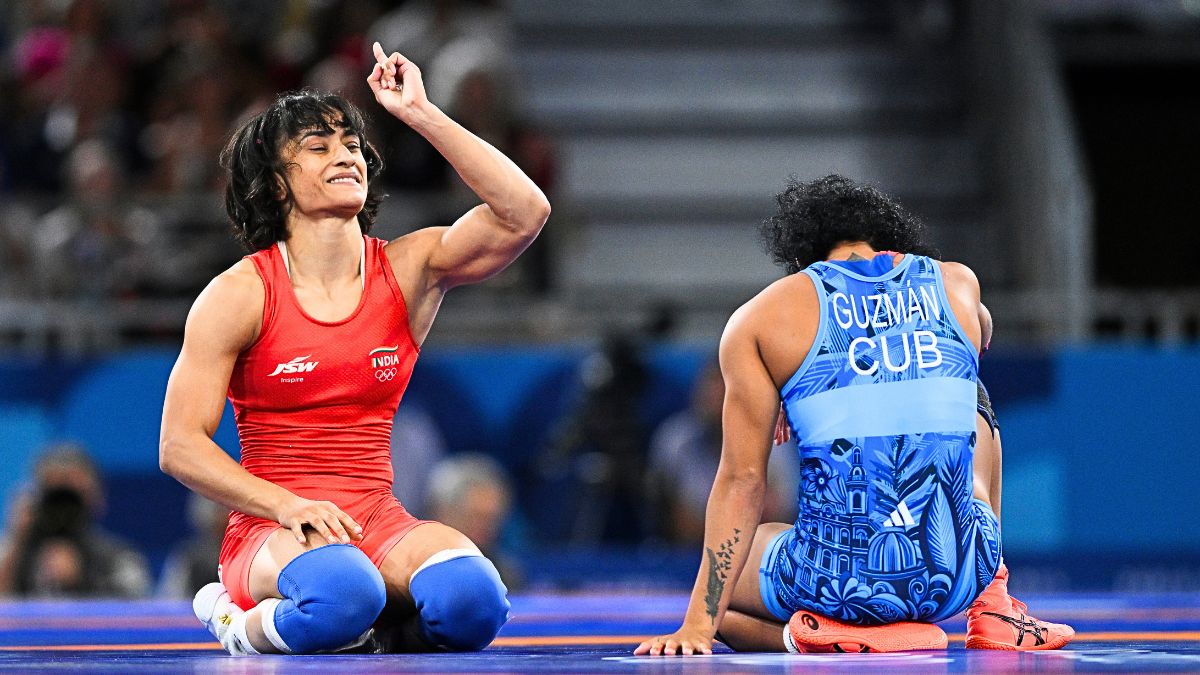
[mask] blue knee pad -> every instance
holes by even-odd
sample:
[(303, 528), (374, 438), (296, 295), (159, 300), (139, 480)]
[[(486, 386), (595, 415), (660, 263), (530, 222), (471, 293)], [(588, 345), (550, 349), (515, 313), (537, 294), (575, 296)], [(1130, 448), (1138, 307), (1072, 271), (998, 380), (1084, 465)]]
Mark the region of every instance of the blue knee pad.
[(480, 555), (469, 555), (438, 562), (418, 571), (410, 581), (410, 590), (419, 613), (419, 623), (423, 639), (433, 646), (454, 651), (474, 651), (482, 649), (491, 643), (508, 618), (510, 606), (506, 596), (507, 590), (492, 562)]
[(283, 598), (273, 609), (273, 622), (264, 621), (265, 632), (274, 645), (287, 653), (304, 654), (331, 650), (343, 646), (358, 637), (372, 625), (385, 605), (386, 593), (383, 578), (366, 554), (348, 543), (324, 546), (302, 553), (285, 566), (278, 578), (277, 587)]

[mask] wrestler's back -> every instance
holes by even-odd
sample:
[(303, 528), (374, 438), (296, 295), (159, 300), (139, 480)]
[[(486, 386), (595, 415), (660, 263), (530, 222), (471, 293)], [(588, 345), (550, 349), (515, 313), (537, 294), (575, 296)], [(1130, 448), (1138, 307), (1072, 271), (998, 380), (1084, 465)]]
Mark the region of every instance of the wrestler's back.
[[(960, 611), (992, 579), (999, 557), (998, 523), (986, 506), (971, 498), (978, 365), (976, 347), (952, 310), (939, 262), (923, 256), (906, 256), (897, 265), (886, 255), (858, 263), (817, 263), (803, 272), (816, 299), (816, 324), (803, 359), (779, 389), (803, 467), (795, 528), (774, 542), (769, 564), (780, 613), (806, 608), (843, 620), (879, 624), (898, 619), (939, 620)], [(835, 583), (847, 588), (851, 578), (862, 587), (847, 606), (830, 605), (828, 589)]]

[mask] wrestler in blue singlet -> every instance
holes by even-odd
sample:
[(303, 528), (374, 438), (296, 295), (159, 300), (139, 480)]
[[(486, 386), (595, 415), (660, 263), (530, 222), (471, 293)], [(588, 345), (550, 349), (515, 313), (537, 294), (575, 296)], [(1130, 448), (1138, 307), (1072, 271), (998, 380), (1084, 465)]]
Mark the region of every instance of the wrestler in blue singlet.
[(905, 620), (940, 621), (962, 611), (994, 577), (1001, 557), (998, 523), (989, 506), (972, 497), (978, 355), (952, 312), (937, 262), (927, 257), (907, 255), (896, 265), (892, 254), (878, 254), (872, 261), (820, 261), (803, 270), (815, 283), (821, 308), (817, 336), (807, 357), (780, 392), (802, 460), (797, 523), (770, 541), (760, 567), (760, 586), (766, 606), (783, 622), (801, 608), (847, 622), (869, 625)]

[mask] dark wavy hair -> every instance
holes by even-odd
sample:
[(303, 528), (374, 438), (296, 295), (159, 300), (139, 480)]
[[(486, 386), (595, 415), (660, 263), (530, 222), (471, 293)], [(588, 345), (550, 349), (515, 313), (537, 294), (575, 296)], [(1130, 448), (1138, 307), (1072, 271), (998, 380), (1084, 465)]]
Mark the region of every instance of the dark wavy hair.
[(925, 230), (920, 220), (905, 210), (895, 201), (872, 186), (859, 184), (840, 175), (831, 175), (808, 182), (802, 182), (793, 177), (789, 179), (784, 190), (776, 196), (779, 211), (761, 224), (760, 233), (766, 252), (790, 274), (800, 271), (815, 262), (824, 260), (837, 245), (844, 242), (865, 242), (875, 249), (939, 257), (939, 252), (925, 238)]
[[(358, 136), (367, 167), (368, 194), (363, 209), (356, 215), (363, 234), (370, 231), (384, 195), (376, 191), (375, 180), (383, 168), (382, 158), (365, 136), (365, 123), (361, 112), (350, 102), (336, 94), (305, 89), (281, 94), (267, 109), (245, 122), (235, 131), (221, 154), (220, 161), (227, 174), (228, 182), (225, 193), (225, 207), (236, 238), (250, 252), (262, 250), (287, 239), (286, 216), (294, 198), (286, 177), (287, 164), (282, 153), (291, 142), (313, 130), (332, 134), (335, 127)], [(277, 195), (281, 186), (286, 194), (281, 200)]]

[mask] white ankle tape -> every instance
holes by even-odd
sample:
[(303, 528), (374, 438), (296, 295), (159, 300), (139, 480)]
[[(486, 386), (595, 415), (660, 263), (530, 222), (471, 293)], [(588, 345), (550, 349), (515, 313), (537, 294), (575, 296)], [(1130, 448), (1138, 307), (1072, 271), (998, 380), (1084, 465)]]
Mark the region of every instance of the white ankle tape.
[(222, 645), (232, 655), (255, 655), (260, 654), (250, 641), (247, 632), (246, 624), (247, 612), (238, 612), (233, 618), (221, 641)]
[(292, 650), (286, 643), (279, 634), (276, 626), (274, 616), (276, 607), (282, 600), (275, 598), (267, 598), (260, 602), (257, 606), (260, 611), (260, 618), (262, 627), (265, 635), (271, 644), (285, 654), (291, 654)]
[(456, 558), (471, 556), (483, 556), (480, 552), (474, 549), (458, 548), (453, 549), (446, 549), (436, 552), (423, 562), (412, 574), (409, 581), (411, 583), (413, 578), (419, 573), (430, 566)]
[(801, 653), (795, 644), (789, 625), (785, 624), (783, 627), (783, 641), (787, 652), (795, 654)]

